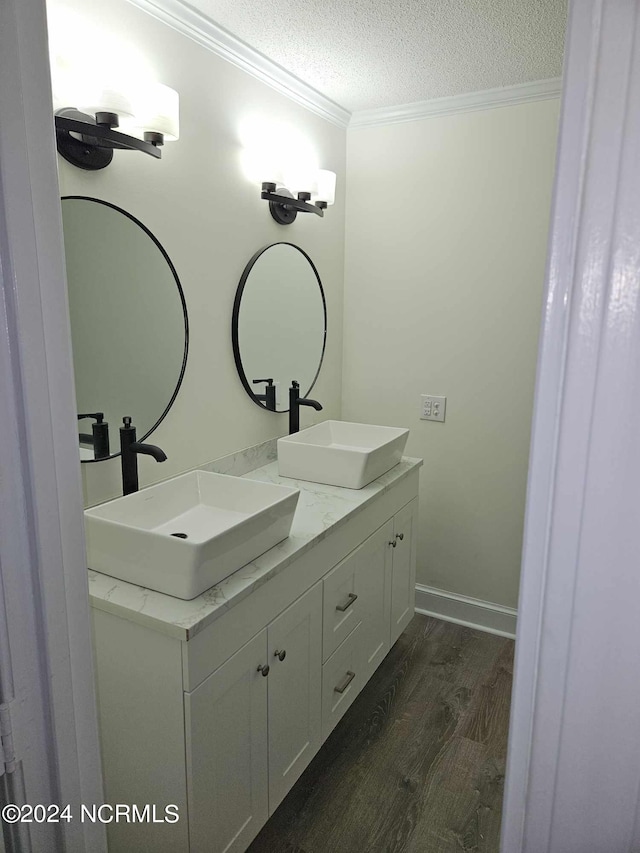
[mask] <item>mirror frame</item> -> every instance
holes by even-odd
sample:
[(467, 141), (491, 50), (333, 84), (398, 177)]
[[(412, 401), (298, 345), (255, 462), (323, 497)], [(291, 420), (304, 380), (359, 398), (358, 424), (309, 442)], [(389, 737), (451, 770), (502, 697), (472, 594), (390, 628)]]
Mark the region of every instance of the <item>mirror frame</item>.
[[(326, 349), (328, 315), (325, 294), (319, 274), (315, 265), (309, 255), (297, 245), (287, 241), (277, 241), (266, 246), (259, 250), (251, 257), (242, 274), (235, 296), (232, 315), (232, 339), (233, 351), (236, 368), (244, 389), (254, 403), (263, 411), (271, 412), (256, 395), (247, 377), (243, 367), (240, 352), (238, 329), (238, 324), (241, 301), (246, 283), (251, 272), (258, 259), (269, 249), (279, 245), (290, 246), (298, 251), (305, 257), (314, 273), (321, 294), (324, 318), (324, 329), (321, 355), (317, 370), (309, 387), (305, 392), (299, 395), (306, 398), (315, 385), (322, 366)], [(289, 410), (288, 408), (273, 412), (273, 414), (286, 414)]]
[[(177, 287), (183, 314), (185, 341), (182, 363), (179, 376), (174, 390), (166, 407), (152, 427), (142, 436), (136, 439), (141, 442), (146, 440), (157, 428), (167, 415), (177, 396), (183, 381), (186, 369), (189, 347), (189, 325), (187, 307), (183, 289), (175, 267), (165, 249), (149, 228), (133, 215), (117, 205), (97, 198), (81, 195), (66, 195), (61, 197), (61, 203), (65, 200), (81, 200), (97, 203), (121, 213), (141, 228), (144, 233), (151, 239), (161, 253), (169, 268)], [(81, 464), (86, 464), (104, 462), (119, 457), (121, 454), (119, 450), (102, 459), (81, 459)], [(65, 282), (66, 280), (66, 265), (65, 267)]]

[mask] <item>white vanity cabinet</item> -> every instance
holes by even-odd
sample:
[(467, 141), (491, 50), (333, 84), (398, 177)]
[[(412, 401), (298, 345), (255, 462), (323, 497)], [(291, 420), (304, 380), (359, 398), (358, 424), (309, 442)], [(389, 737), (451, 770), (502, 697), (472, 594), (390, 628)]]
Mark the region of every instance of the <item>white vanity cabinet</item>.
[(322, 590), (319, 582), (213, 673), (193, 691), (185, 694), (187, 777), (191, 850), (198, 853), (218, 853), (244, 850), (315, 755), (321, 743), (321, 718)]
[[(180, 822), (172, 825), (109, 825), (109, 853), (135, 850), (139, 853), (243, 853), (328, 737), (410, 620), (414, 612), (418, 471), (417, 461), (357, 509), (345, 510), (342, 523), (323, 529), (297, 557), (235, 600), (225, 600), (216, 618), (184, 628), (183, 618), (161, 624), (159, 617), (174, 607), (192, 606), (153, 592), (127, 614), (112, 590), (101, 601), (92, 598), (100, 728), (107, 803), (179, 805)], [(205, 613), (212, 597), (205, 593), (194, 607), (195, 614)]]

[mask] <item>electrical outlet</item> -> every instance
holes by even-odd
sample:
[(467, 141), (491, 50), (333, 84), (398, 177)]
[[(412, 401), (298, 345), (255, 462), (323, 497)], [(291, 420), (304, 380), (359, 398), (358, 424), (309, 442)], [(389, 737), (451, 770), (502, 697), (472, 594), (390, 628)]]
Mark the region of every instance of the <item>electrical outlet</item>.
[(420, 419), (430, 420), (444, 422), (446, 410), (446, 397), (427, 395), (421, 395), (421, 410)]

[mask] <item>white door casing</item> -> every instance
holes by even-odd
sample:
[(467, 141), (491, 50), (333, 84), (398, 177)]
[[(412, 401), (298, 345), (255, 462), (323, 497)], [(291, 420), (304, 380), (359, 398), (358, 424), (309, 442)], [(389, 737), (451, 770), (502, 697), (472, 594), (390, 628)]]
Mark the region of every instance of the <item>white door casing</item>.
[(6, 655), (2, 665), (3, 700), (15, 696), (11, 715), (24, 776), (24, 798), (31, 803), (70, 803), (76, 818), (67, 824), (31, 826), (33, 850), (105, 851), (104, 826), (79, 821), (79, 805), (103, 802), (89, 628), (88, 593), (79, 466), (76, 443), (75, 404), (50, 85), (44, 0), (5, 0), (0, 6), (0, 284), (0, 507), (1, 511), (0, 566), (3, 601), (0, 618)]
[(515, 671), (501, 849), (506, 853), (597, 853), (629, 853), (640, 849), (640, 682), (636, 675), (640, 658), (640, 525), (637, 520), (640, 500), (640, 4), (634, 0), (573, 0), (570, 7), (558, 160), (534, 414), (518, 622)]

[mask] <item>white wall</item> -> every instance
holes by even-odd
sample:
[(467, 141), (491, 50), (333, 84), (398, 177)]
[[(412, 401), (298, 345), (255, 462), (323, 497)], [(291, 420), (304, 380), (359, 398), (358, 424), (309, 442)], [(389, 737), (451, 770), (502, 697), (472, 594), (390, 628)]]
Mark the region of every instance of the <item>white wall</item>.
[[(302, 410), (303, 425), (340, 414), (341, 390), (345, 166), (345, 131), (327, 122), (124, 1), (51, 0), (52, 15), (63, 6), (135, 45), (156, 71), (159, 80), (179, 91), (181, 98), (181, 139), (164, 147), (162, 161), (134, 152), (116, 152), (112, 165), (100, 172), (82, 172), (59, 158), (61, 193), (98, 197), (121, 206), (140, 219), (161, 242), (174, 263), (185, 292), (190, 322), (190, 352), (185, 381), (171, 412), (149, 440), (163, 447), (169, 460), (161, 465), (146, 457), (139, 459), (141, 485), (146, 485), (238, 449), (287, 432), (287, 416), (263, 412), (245, 395), (234, 365), (231, 342), (231, 315), (235, 291), (244, 267), (257, 248), (284, 239), (299, 245), (313, 258), (325, 287), (328, 312), (328, 337), (324, 365), (312, 396), (323, 403), (325, 411)], [(321, 166), (338, 172), (337, 202), (323, 219), (301, 214), (291, 226), (278, 226), (269, 215), (267, 203), (259, 198), (259, 188), (244, 177), (240, 161), (240, 135), (243, 122), (257, 115), (290, 123), (315, 146)], [(118, 459), (82, 466), (87, 506), (121, 494), (120, 463)]]
[[(534, 376), (543, 286), (559, 105), (553, 100), (385, 126), (351, 129), (348, 134), (343, 394), (343, 419), (411, 427), (407, 454), (423, 457), (418, 583), (511, 607), (517, 600)], [(420, 395), (425, 393), (447, 396), (447, 416), (444, 424), (419, 420)]]

